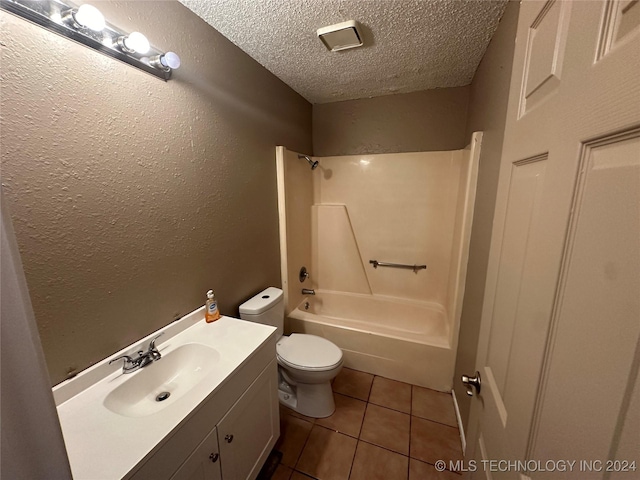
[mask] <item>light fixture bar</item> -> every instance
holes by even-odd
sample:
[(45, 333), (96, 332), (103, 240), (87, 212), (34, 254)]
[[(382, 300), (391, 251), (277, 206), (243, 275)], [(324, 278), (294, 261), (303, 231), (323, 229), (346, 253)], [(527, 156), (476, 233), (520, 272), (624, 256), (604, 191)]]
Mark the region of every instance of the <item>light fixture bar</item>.
[(4, 10), (43, 27), (48, 30), (71, 39), (111, 57), (121, 61), (166, 81), (171, 77), (172, 68), (159, 68), (151, 64), (149, 59), (165, 55), (164, 51), (151, 47), (147, 53), (141, 54), (131, 50), (122, 48), (122, 38), (129, 35), (106, 21), (104, 30), (94, 31), (89, 28), (79, 28), (75, 21), (68, 21), (71, 11), (77, 11), (78, 7), (73, 3), (54, 0), (0, 0), (0, 9)]

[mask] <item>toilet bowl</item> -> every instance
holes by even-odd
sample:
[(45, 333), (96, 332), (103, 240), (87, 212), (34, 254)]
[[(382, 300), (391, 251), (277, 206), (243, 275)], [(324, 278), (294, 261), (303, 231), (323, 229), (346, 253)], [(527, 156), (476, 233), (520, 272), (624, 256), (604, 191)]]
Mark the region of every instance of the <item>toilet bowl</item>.
[(314, 335), (294, 333), (289, 336), (283, 336), (284, 316), (284, 302), (282, 290), (274, 287), (269, 287), (240, 306), (240, 319), (276, 326), (278, 337), (276, 348), (279, 375), (278, 382), (278, 393), (280, 403), (303, 415), (316, 418), (328, 417), (336, 410), (330, 381), (337, 376), (343, 366), (343, 357), (341, 349), (328, 340)]
[[(279, 396), (281, 403), (304, 415), (317, 418), (322, 418), (330, 415), (336, 410), (330, 381), (338, 375), (343, 366), (342, 352), (335, 344), (323, 338), (313, 335), (292, 333), (289, 337), (283, 336), (277, 343), (276, 349), (281, 379)], [(285, 386), (296, 387), (294, 392), (289, 391)]]

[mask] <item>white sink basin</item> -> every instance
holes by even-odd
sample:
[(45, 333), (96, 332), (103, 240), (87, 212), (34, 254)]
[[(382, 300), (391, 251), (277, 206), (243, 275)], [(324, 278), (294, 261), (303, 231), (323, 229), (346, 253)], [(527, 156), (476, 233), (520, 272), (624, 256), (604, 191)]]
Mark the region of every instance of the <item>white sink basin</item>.
[[(105, 407), (117, 414), (129, 417), (141, 417), (151, 415), (160, 411), (176, 402), (207, 376), (220, 360), (220, 353), (213, 348), (198, 343), (189, 343), (180, 346), (166, 354), (160, 359), (134, 373), (120, 385), (109, 393), (104, 400)], [(157, 399), (167, 397), (162, 400)]]

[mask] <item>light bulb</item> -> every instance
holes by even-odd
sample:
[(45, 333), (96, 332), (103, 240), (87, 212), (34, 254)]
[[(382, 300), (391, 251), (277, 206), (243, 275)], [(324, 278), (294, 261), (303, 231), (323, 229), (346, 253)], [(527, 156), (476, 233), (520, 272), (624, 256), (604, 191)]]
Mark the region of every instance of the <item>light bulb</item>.
[(103, 15), (97, 8), (87, 4), (82, 4), (73, 15), (75, 22), (82, 27), (84, 27), (96, 31), (102, 31), (105, 27), (105, 20)]
[(138, 32), (133, 32), (127, 36), (123, 38), (123, 43), (127, 50), (143, 54), (147, 53), (150, 49), (150, 44), (148, 40), (142, 33)]
[(180, 57), (176, 53), (172, 52), (167, 52), (159, 58), (163, 66), (173, 69), (176, 69), (180, 67), (181, 63)]
[(179, 56), (173, 52), (166, 52), (165, 54), (157, 55), (149, 59), (149, 63), (150, 65), (165, 71), (168, 72), (172, 69), (176, 69), (180, 67), (181, 63)]

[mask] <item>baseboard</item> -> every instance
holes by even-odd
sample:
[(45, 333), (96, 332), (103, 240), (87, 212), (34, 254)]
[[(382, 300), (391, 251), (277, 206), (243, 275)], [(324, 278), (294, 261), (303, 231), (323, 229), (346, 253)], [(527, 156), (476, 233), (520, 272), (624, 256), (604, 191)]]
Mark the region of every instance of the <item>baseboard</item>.
[(464, 429), (462, 420), (457, 400), (455, 390), (451, 389), (454, 405), (456, 417), (460, 435), (463, 455), (465, 454), (466, 450), (466, 441)]

